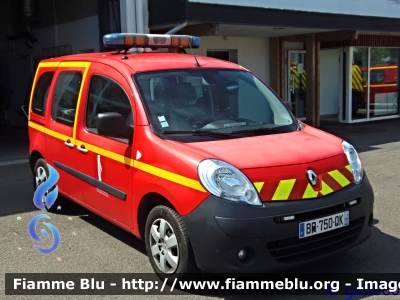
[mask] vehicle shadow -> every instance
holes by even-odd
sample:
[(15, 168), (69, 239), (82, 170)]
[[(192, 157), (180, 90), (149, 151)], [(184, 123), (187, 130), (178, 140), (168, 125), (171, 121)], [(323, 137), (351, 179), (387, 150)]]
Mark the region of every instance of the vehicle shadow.
[[(372, 275), (377, 274), (377, 281), (382, 280), (382, 273), (389, 273), (400, 274), (400, 266), (398, 263), (400, 256), (400, 239), (389, 234), (383, 232), (377, 227), (379, 220), (374, 220), (373, 232), (371, 238), (365, 242), (351, 249), (312, 263), (306, 263), (300, 267), (289, 269), (279, 273), (288, 276), (295, 274), (300, 276), (299, 281), (302, 274), (307, 274), (307, 279), (311, 280), (308, 275), (315, 274), (314, 279), (316, 281), (330, 274), (338, 274), (349, 275), (351, 272), (359, 275), (355, 278), (361, 278), (366, 274)], [(323, 295), (296, 295), (295, 290), (292, 295), (279, 295), (279, 290), (276, 295), (223, 295), (217, 296), (228, 300), (245, 299), (255, 300), (268, 298), (274, 300), (282, 299), (286, 300), (327, 299), (343, 299), (364, 298), (377, 297), (370, 291), (357, 290), (356, 287), (347, 287), (344, 291), (344, 295), (329, 295), (322, 291)], [(248, 280), (262, 280), (262, 277), (255, 276), (250, 278), (245, 278)], [(213, 274), (205, 280), (212, 280)], [(395, 280), (389, 278), (386, 280)], [(224, 279), (220, 276), (219, 279)], [(197, 294), (201, 295), (201, 292)]]
[(59, 214), (71, 216), (78, 216), (82, 220), (97, 228), (118, 240), (133, 248), (143, 254), (147, 256), (145, 245), (143, 241), (136, 237), (131, 233), (113, 224), (83, 207), (73, 201), (67, 200), (68, 201), (60, 212), (56, 212)]
[(378, 145), (386, 144), (400, 141), (400, 136), (398, 133), (398, 128), (400, 128), (400, 119), (391, 119), (387, 120), (384, 120), (368, 122), (348, 124), (339, 123), (337, 121), (321, 120), (321, 124), (320, 129), (344, 139), (355, 146), (358, 152), (363, 152), (376, 150)]

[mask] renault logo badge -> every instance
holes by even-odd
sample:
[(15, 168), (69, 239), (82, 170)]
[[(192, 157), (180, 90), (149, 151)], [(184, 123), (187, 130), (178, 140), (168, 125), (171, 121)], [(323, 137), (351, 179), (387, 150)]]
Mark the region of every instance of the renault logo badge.
[(318, 182), (318, 178), (317, 174), (312, 170), (310, 169), (308, 170), (307, 171), (307, 175), (309, 182), (313, 185), (311, 186), (316, 186)]

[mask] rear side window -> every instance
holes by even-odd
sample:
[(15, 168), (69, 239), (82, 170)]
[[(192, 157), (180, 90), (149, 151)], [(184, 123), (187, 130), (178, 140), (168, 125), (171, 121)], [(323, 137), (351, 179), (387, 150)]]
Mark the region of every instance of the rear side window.
[(61, 72), (58, 77), (57, 80), (53, 102), (52, 111), (52, 119), (57, 122), (73, 127), (74, 123), (77, 104), (80, 89), (82, 78), (82, 74), (79, 72)]
[(34, 91), (32, 103), (32, 111), (36, 114), (43, 116), (45, 115), (45, 110), (48, 94), (50, 87), (54, 74), (54, 72), (47, 72), (42, 74), (38, 80)]
[(121, 86), (112, 80), (108, 78), (97, 75), (94, 75), (91, 80), (89, 94), (89, 98), (87, 102), (86, 117), (86, 126), (88, 130), (97, 133), (97, 116), (99, 113), (112, 112), (116, 112), (122, 115), (125, 119), (127, 125), (133, 125), (133, 116), (129, 98)]

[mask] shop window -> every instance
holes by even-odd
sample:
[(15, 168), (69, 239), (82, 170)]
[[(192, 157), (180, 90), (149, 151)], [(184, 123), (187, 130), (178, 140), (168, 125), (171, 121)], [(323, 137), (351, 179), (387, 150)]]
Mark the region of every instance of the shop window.
[(400, 48), (372, 48), (354, 47), (353, 52), (352, 79), (352, 118), (353, 120), (387, 116), (399, 114), (398, 101), (399, 94), (398, 91), (399, 72), (398, 65)]

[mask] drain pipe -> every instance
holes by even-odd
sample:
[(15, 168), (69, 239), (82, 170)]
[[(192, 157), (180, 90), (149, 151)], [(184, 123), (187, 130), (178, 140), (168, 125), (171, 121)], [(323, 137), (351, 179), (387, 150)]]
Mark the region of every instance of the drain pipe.
[(164, 34), (173, 34), (185, 27), (187, 25), (187, 21), (173, 28)]
[(136, 0), (136, 32), (139, 33), (144, 33), (143, 18), (143, 0)]

